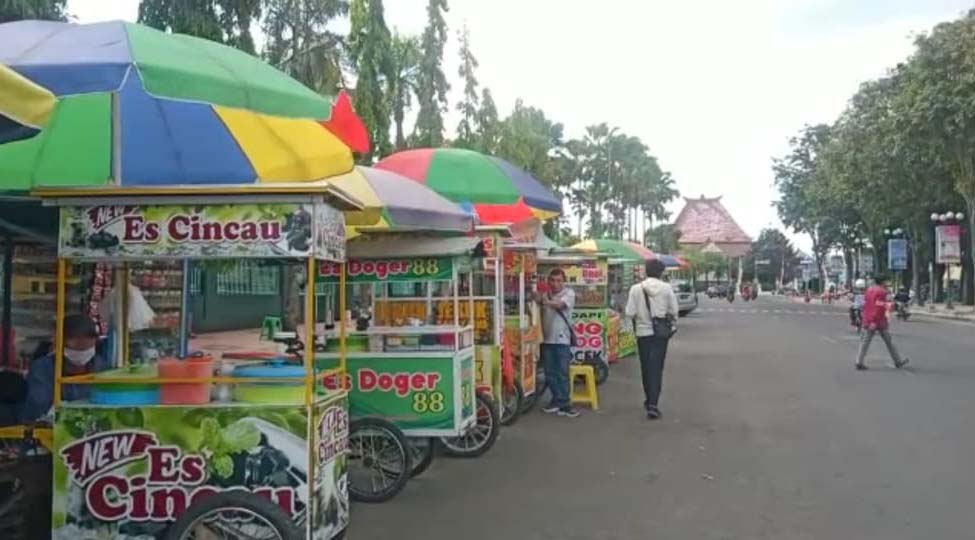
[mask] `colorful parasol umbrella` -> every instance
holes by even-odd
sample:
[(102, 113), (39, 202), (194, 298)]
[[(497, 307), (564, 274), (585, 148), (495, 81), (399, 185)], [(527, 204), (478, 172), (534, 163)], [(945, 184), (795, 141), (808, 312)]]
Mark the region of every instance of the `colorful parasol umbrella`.
[(683, 259), (679, 257), (673, 255), (665, 254), (657, 254), (656, 257), (664, 263), (665, 267), (670, 268), (676, 268), (685, 269), (689, 268), (689, 264)]
[(376, 168), (392, 171), (426, 185), (455, 203), (472, 206), (482, 224), (510, 224), (532, 219), (550, 219), (560, 215), (562, 210), (560, 199), (528, 173), (502, 159), (463, 149), (450, 148), (404, 150), (391, 155), (378, 162)]
[(635, 242), (623, 241), (608, 239), (589, 239), (581, 242), (573, 246), (573, 248), (592, 253), (601, 252), (616, 258), (626, 259), (636, 261), (646, 261), (656, 258), (655, 254), (649, 249)]
[(343, 94), (334, 103), (258, 59), (233, 48), (190, 36), (169, 34), (132, 23), (110, 22), (85, 25), (43, 21), (21, 21), (0, 25), (0, 64), (7, 65), (0, 75), (0, 143), (0, 171), (0, 190), (24, 191), (48, 187), (67, 187), (247, 184), (262, 182), (308, 182), (351, 171), (354, 163), (351, 151), (368, 149), (367, 133)]
[(369, 230), (417, 230), (467, 233), (473, 230), (473, 215), (425, 186), (388, 171), (359, 166), (351, 172), (329, 179), (329, 184), (352, 196), (364, 205), (363, 212), (346, 213), (347, 224), (354, 226), (369, 226)]

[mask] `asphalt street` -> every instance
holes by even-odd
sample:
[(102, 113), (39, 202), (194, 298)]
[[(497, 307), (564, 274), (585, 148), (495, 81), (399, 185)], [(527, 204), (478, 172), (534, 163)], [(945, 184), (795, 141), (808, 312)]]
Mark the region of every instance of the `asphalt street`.
[(558, 540), (729, 539), (975, 539), (975, 324), (917, 319), (893, 325), (894, 340), (912, 364), (902, 371), (889, 367), (882, 341), (876, 339), (864, 373), (852, 369), (858, 339), (849, 329), (844, 308), (819, 304), (797, 304), (765, 296), (756, 302), (704, 300), (700, 310), (683, 320), (666, 364), (662, 421), (646, 421), (640, 409), (642, 394), (637, 363), (630, 357), (613, 366), (609, 381), (600, 388), (601, 409), (571, 420), (534, 411), (505, 429), (491, 452), (476, 460), (439, 459), (394, 500), (379, 505), (354, 505), (349, 539), (360, 540), (403, 538), (431, 540), (544, 539)]

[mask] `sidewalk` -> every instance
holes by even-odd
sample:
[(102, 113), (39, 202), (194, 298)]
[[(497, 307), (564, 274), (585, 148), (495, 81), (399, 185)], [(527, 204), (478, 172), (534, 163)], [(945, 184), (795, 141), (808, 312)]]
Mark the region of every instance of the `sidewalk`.
[[(910, 307), (912, 316), (940, 319), (954, 320), (975, 322), (975, 307), (971, 306), (958, 305), (952, 310), (946, 309), (944, 304), (927, 304), (921, 307), (915, 304)], [(823, 302), (819, 297), (813, 296), (809, 304), (832, 305), (847, 308), (852, 304), (847, 298), (836, 299), (830, 304)], [(805, 303), (804, 297), (800, 296), (788, 298), (794, 303)]]

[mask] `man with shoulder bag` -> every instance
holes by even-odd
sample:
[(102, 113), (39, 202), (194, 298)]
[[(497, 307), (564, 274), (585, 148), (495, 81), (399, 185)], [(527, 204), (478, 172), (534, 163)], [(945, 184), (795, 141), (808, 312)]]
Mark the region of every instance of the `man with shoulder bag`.
[(646, 279), (632, 287), (629, 292), (625, 313), (627, 317), (633, 319), (640, 363), (645, 397), (644, 406), (648, 419), (654, 420), (660, 418), (659, 399), (661, 393), (664, 364), (670, 338), (676, 333), (676, 323), (679, 309), (676, 295), (670, 285), (661, 279), (666, 268), (661, 261), (654, 259), (646, 263)]

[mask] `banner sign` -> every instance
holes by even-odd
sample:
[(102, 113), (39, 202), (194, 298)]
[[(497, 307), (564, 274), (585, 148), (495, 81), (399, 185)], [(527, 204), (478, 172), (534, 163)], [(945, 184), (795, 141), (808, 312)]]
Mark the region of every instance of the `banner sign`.
[(153, 259), (166, 258), (303, 258), (311, 256), (325, 260), (343, 260), (345, 255), (345, 235), (343, 214), (323, 203), (310, 204), (262, 204), (164, 205), (153, 206), (131, 205), (61, 207), (59, 227), (59, 256), (69, 258)]
[[(452, 279), (454, 257), (424, 257), (411, 259), (350, 260), (346, 263), (347, 283), (384, 282), (435, 281), (443, 281)], [(319, 277), (321, 281), (338, 283), (341, 270), (339, 263), (326, 262), (319, 265)]]
[[(412, 435), (456, 435), (461, 427), (473, 418), (475, 373), (473, 353), (465, 356), (398, 357), (391, 355), (370, 357), (354, 356), (347, 359), (348, 372), (343, 382), (335, 371), (324, 373), (321, 383), (326, 390), (333, 391), (342, 387), (349, 389), (350, 413), (352, 417), (380, 417), (391, 421), (402, 430), (412, 430)], [(329, 360), (326, 369), (338, 366), (338, 360)]]
[(941, 225), (936, 227), (936, 259), (939, 264), (961, 264), (961, 225)]
[(888, 268), (893, 271), (902, 271), (907, 269), (908, 257), (908, 244), (906, 239), (898, 238), (893, 238), (888, 240)]
[(606, 329), (607, 325), (607, 310), (605, 309), (574, 310), (572, 314), (573, 329), (576, 337), (576, 345), (572, 348), (575, 361), (591, 361), (596, 360), (607, 361), (605, 354)]
[[(347, 468), (348, 418), (344, 396), (316, 404), (313, 413), (318, 444), (314, 450), (315, 474), (309, 472), (309, 415), (303, 406), (148, 407), (133, 408), (67, 407), (58, 411), (54, 428), (55, 439), (53, 509), (54, 538), (164, 538), (167, 529), (158, 525), (176, 521), (193, 503), (241, 489), (272, 501), (299, 524), (310, 514), (314, 539), (330, 538), (348, 524)], [(320, 508), (308, 507), (313, 496)]]
[(637, 354), (636, 337), (632, 327), (632, 319), (628, 319), (625, 321), (621, 321), (619, 340), (619, 358), (625, 358)]
[(620, 357), (619, 341), (621, 325), (621, 319), (619, 315), (614, 312), (608, 315), (606, 330), (606, 354), (608, 362), (615, 363)]

